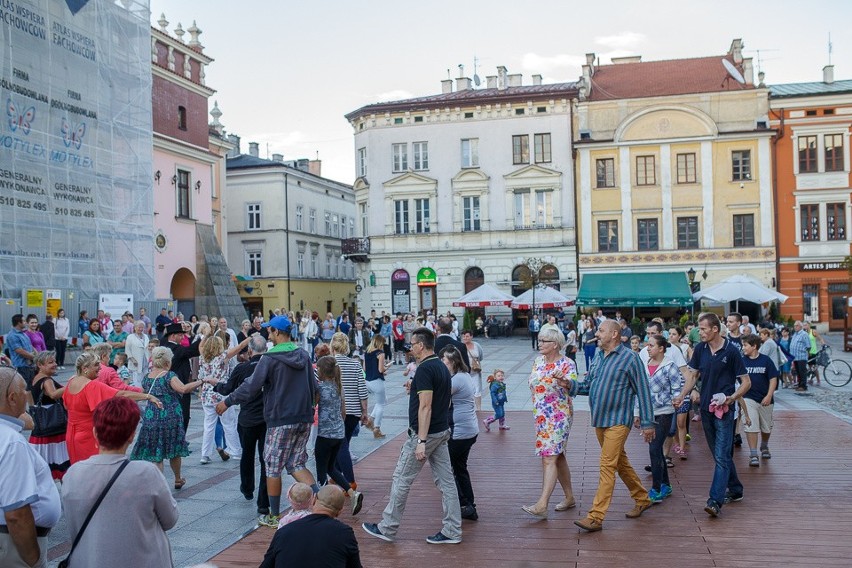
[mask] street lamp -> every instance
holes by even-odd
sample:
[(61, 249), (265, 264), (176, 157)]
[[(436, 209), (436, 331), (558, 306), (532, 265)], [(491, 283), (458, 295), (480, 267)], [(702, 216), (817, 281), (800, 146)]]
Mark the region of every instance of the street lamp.
[(696, 271), (691, 267), (687, 273), (688, 279), (691, 286), (694, 282), (696, 274)]

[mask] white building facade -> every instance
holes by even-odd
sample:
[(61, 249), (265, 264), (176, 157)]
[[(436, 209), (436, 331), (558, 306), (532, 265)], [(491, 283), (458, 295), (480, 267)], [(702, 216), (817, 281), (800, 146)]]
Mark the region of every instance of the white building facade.
[(577, 274), (571, 123), (571, 105), (578, 92), (574, 83), (542, 85), (540, 76), (533, 76), (533, 85), (523, 86), (521, 75), (508, 75), (502, 66), (496, 76), (488, 77), (486, 89), (474, 89), (468, 78), (443, 81), (443, 94), (367, 106), (346, 115), (354, 130), (356, 223), (358, 240), (344, 242), (344, 254), (357, 263), (360, 308), (400, 312), (428, 310), (443, 313), (452, 309), (452, 301), (484, 282), (516, 295), (531, 285), (526, 259), (542, 258), (541, 279), (572, 297), (576, 294)]

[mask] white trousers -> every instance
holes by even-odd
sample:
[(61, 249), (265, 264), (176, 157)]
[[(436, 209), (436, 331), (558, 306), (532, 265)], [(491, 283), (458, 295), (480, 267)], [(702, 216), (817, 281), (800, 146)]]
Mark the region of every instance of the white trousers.
[(215, 448), (215, 431), (217, 418), (221, 420), (224, 431), (227, 448), (229, 454), (234, 457), (239, 457), (242, 453), (242, 449), (237, 429), (237, 408), (234, 406), (230, 407), (221, 416), (217, 416), (215, 405), (202, 405), (204, 416), (203, 432), (201, 452), (202, 457), (213, 457)]
[(374, 407), (370, 415), (376, 428), (380, 428), (382, 420), (384, 408), (387, 403), (386, 391), (385, 386), (385, 381), (380, 379), (370, 381), (366, 381), (366, 385), (369, 392), (375, 396), (375, 402)]

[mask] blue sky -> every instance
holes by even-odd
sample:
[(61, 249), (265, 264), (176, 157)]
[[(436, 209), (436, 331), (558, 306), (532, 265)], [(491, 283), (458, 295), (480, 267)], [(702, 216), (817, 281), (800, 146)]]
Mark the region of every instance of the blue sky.
[(505, 65), (511, 73), (523, 73), (527, 85), (532, 74), (543, 74), (545, 82), (576, 80), (586, 52), (595, 52), (605, 64), (615, 55), (642, 55), (644, 61), (725, 54), (734, 38), (744, 39), (746, 56), (760, 57), (767, 84), (822, 80), (822, 67), (828, 63), (828, 37), (831, 33), (836, 79), (852, 78), (852, 37), (846, 24), (852, 20), (852, 2), (836, 0), (789, 1), (601, 0), (594, 2), (549, 1), (527, 2), (492, 0), (405, 2), (391, 0), (287, 2), (267, 0), (151, 0), (152, 26), (164, 11), (171, 31), (180, 21), (185, 29), (196, 20), (206, 54), (215, 60), (207, 69), (207, 84), (215, 89), (226, 130), (241, 135), (245, 153), (249, 141), (260, 142), (261, 154), (283, 153), (286, 159), (318, 157), (323, 161), (323, 175), (349, 184), (355, 180), (352, 131), (342, 115), (372, 102), (439, 93), (441, 79), (457, 76), (459, 63), (472, 78), (475, 56), (480, 77), (495, 74), (497, 65)]

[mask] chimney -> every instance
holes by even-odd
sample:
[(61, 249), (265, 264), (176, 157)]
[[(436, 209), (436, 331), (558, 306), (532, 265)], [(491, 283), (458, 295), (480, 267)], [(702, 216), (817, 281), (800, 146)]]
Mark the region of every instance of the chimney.
[(542, 75), (538, 74), (534, 74), (533, 76), (532, 74), (532, 84), (535, 85), (542, 85)]
[(234, 146), (234, 149), (229, 152), (229, 157), (235, 157), (241, 155), (241, 139), (239, 135), (233, 134), (229, 134), (227, 137), (228, 141)]
[(728, 55), (732, 56), (734, 63), (739, 64), (743, 62), (742, 51), (743, 47), (744, 47), (742, 39), (734, 39), (729, 50)]
[(471, 79), (466, 77), (459, 77), (456, 81), (457, 86), (456, 91), (462, 91), (469, 90), (473, 88)]
[(322, 162), (319, 158), (314, 160), (310, 160), (308, 166), (308, 172), (321, 178), (321, 164)]
[(596, 58), (596, 54), (594, 53), (587, 53), (586, 56), (586, 65), (590, 66), (594, 66)]
[(273, 153), (272, 156), (272, 161), (279, 162), (283, 162), (283, 155), (278, 153)]
[(514, 87), (518, 87), (522, 86), (522, 74), (509, 74), (508, 77), (508, 86)]
[(746, 85), (754, 85), (754, 70), (753, 65), (752, 58), (744, 58), (742, 66), (744, 80)]
[(309, 162), (311, 161), (305, 158), (300, 159), (296, 160), (296, 168), (302, 171), (309, 171)]
[(453, 91), (453, 83), (452, 79), (446, 79), (441, 81), (442, 89), (442, 94), (446, 94), (454, 92)]
[(823, 67), (823, 82), (826, 84), (834, 84), (834, 65), (827, 65)]
[(256, 142), (250, 142), (249, 145), (249, 154), (254, 157), (259, 157), (259, 144)]
[(507, 86), (507, 68), (504, 66), (498, 66), (497, 71), (498, 69), (498, 73), (497, 86), (498, 90), (504, 90)]
[(486, 86), (490, 89), (497, 88), (497, 76), (495, 75), (488, 75), (490, 76), (486, 76)]
[(621, 64), (636, 63), (641, 63), (641, 55), (636, 56), (630, 56), (610, 58), (613, 65)]

